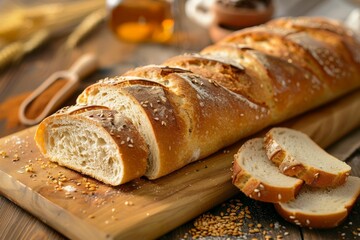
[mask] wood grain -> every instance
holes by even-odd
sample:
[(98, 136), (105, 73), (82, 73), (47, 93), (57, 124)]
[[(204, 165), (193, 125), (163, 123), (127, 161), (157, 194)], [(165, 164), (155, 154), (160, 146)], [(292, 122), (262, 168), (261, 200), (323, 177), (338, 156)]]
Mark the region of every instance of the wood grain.
[[(37, 219), (16, 206), (15, 204), (4, 198), (0, 202), (0, 209), (5, 209), (2, 212), (1, 217), (3, 221), (0, 221), (0, 226), (2, 230), (0, 233), (0, 239), (38, 239), (46, 239), (57, 240), (64, 239), (64, 236), (54, 231), (44, 224), (38, 224)], [(5, 218), (8, 221), (4, 221)], [(4, 207), (7, 206), (7, 208)]]
[[(0, 140), (0, 151), (5, 151), (6, 157), (0, 159), (0, 191), (4, 195), (54, 228), (68, 237), (75, 239), (95, 238), (100, 239), (114, 239), (119, 238), (130, 239), (155, 238), (186, 222), (238, 193), (238, 191), (231, 183), (230, 169), (233, 155), (240, 146), (242, 141), (205, 159), (189, 165), (172, 174), (154, 181), (139, 179), (115, 188), (100, 183), (75, 172), (52, 163), (42, 157), (35, 145), (33, 138), (35, 128), (33, 127), (6, 137)], [(360, 90), (324, 107), (313, 111), (289, 122), (284, 125), (303, 130), (314, 138), (321, 146), (325, 147), (340, 138), (352, 129), (360, 126), (360, 115), (356, 114), (360, 106)], [(97, 187), (95, 191), (90, 190), (92, 184)], [(58, 190), (61, 181), (62, 190)]]

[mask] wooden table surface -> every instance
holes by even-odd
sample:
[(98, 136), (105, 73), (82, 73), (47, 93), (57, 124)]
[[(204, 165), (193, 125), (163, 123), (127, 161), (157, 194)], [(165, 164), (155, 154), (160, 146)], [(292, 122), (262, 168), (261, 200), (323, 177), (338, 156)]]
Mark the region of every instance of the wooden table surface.
[[(87, 53), (93, 53), (98, 57), (100, 64), (100, 69), (95, 73), (82, 82), (78, 92), (88, 85), (99, 79), (120, 74), (133, 67), (149, 64), (157, 64), (170, 57), (186, 52), (195, 52), (200, 50), (211, 43), (207, 31), (184, 17), (180, 21), (178, 33), (182, 40), (174, 44), (163, 45), (155, 44), (130, 44), (117, 41), (108, 29), (106, 23), (102, 24), (94, 31), (75, 49), (71, 51), (65, 51), (63, 45), (65, 37), (61, 36), (53, 39), (41, 48), (27, 56), (19, 63), (0, 72), (0, 102), (4, 102), (7, 98), (32, 90), (51, 74), (56, 71), (66, 69), (81, 55)], [(65, 237), (0, 195), (0, 239), (65, 239)], [(333, 0), (321, 1), (314, 1), (310, 0), (302, 1), (295, 0), (289, 1), (281, 1), (276, 2), (276, 16), (318, 15), (331, 17), (343, 20), (355, 6), (346, 1)], [(324, 231), (318, 231), (298, 228), (283, 221), (279, 218), (275, 218), (281, 228), (273, 229), (285, 238), (294, 239), (355, 239), (360, 237), (351, 232), (357, 230), (360, 226), (359, 215), (355, 214), (340, 227), (335, 229)], [(250, 200), (240, 194), (209, 212), (215, 215), (224, 210), (231, 203), (237, 199), (250, 206), (254, 221), (269, 225), (276, 214), (271, 205), (260, 209), (256, 202)], [(160, 238), (162, 239), (177, 239), (186, 237), (186, 232), (193, 227), (193, 220)], [(353, 170), (358, 176), (360, 171), (360, 152), (356, 151), (348, 161), (353, 166)], [(4, 136), (20, 130), (27, 126), (21, 126), (7, 129), (4, 120), (0, 124), (0, 136)], [(73, 98), (69, 100), (67, 104), (74, 103), (75, 94)], [(254, 237), (263, 236), (254, 234)], [(354, 208), (359, 210), (359, 205)]]

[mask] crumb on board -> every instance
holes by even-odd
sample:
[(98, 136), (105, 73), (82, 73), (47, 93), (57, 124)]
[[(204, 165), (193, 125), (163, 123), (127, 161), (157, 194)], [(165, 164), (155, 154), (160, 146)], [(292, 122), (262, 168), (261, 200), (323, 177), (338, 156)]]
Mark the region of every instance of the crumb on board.
[(126, 201), (123, 203), (127, 206), (132, 206), (135, 204), (131, 201)]
[(25, 172), (32, 173), (34, 173), (34, 169), (32, 164), (27, 164), (29, 165), (25, 165)]
[(8, 156), (7, 152), (3, 151), (4, 150), (0, 150), (0, 156), (3, 158), (7, 158)]

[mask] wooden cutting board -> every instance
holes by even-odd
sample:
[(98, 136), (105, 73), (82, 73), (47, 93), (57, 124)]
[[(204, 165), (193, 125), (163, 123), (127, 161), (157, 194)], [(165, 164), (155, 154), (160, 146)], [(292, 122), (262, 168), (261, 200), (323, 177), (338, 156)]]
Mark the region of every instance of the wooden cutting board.
[[(116, 238), (131, 239), (155, 238), (184, 223), (224, 201), (239, 192), (236, 188), (232, 186), (230, 169), (234, 154), (238, 149), (242, 141), (205, 159), (189, 165), (163, 178), (153, 181), (140, 179), (118, 187), (111, 187), (100, 183), (75, 172), (50, 162), (41, 155), (37, 149), (33, 140), (34, 127), (0, 139), (0, 191), (5, 196), (66, 236), (75, 239), (112, 239)], [(308, 134), (324, 148), (360, 125), (360, 90), (329, 104), (281, 125), (301, 130)]]

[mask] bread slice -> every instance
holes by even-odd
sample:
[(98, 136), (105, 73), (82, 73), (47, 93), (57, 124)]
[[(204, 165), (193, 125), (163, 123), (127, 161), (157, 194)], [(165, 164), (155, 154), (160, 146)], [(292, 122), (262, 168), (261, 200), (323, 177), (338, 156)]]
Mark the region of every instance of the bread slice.
[(118, 112), (100, 107), (90, 106), (92, 107), (77, 107), (64, 110), (57, 114), (51, 116), (42, 121), (38, 127), (35, 136), (36, 142), (41, 152), (52, 161), (90, 176), (111, 185), (118, 185), (143, 176), (146, 170), (147, 164), (148, 148), (144, 141), (131, 122), (131, 121)]
[(326, 152), (313, 141), (305, 134), (298, 131), (286, 128), (273, 128), (265, 135), (265, 146), (267, 155), (271, 161), (277, 165), (282, 173), (289, 176), (295, 176), (305, 181), (306, 184), (316, 187), (331, 187), (338, 186), (344, 183), (349, 174), (351, 167), (345, 163), (337, 159)]
[(275, 164), (274, 164), (267, 158), (262, 138), (255, 138), (245, 142), (235, 156), (235, 160), (233, 166), (233, 184), (239, 188), (246, 195), (254, 199), (267, 202), (286, 202), (294, 199), (302, 185), (303, 181), (299, 179), (287, 176), (281, 173)]
[(304, 186), (299, 193), (296, 199), (287, 203), (279, 203), (274, 205), (278, 213), (288, 221), (304, 227), (304, 226), (312, 228), (330, 228), (338, 226), (343, 221), (344, 221), (360, 194), (360, 178), (352, 176), (349, 176), (345, 184), (335, 188), (313, 188), (309, 186)]

